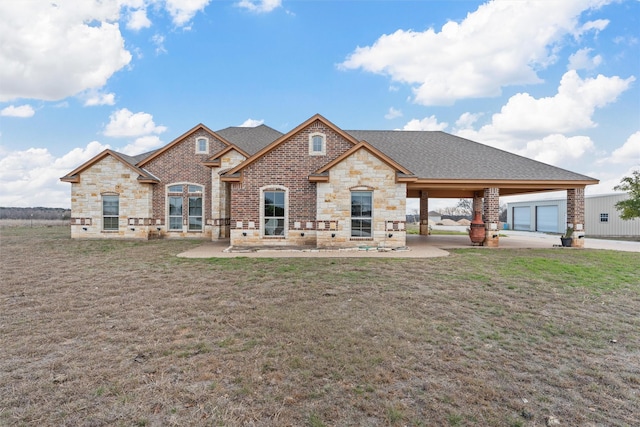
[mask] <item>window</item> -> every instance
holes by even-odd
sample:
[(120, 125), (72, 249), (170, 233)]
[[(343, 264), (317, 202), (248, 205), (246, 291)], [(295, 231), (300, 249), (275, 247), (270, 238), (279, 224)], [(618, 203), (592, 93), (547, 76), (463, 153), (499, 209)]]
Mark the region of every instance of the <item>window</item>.
[(608, 222), (609, 217), (608, 213), (600, 213), (600, 222)]
[(263, 213), (264, 229), (264, 236), (284, 236), (285, 228), (285, 191), (279, 190), (271, 190), (263, 192), (264, 209)]
[(197, 138), (196, 141), (196, 153), (208, 153), (208, 139), (206, 138)]
[(202, 230), (202, 211), (203, 213), (202, 204), (202, 197), (197, 197), (189, 196), (188, 229), (191, 231), (198, 231)]
[(103, 222), (103, 230), (108, 231), (117, 231), (119, 228), (119, 195), (103, 195), (102, 198)]
[[(204, 206), (203, 197), (204, 187), (196, 184), (174, 184), (167, 186), (168, 226), (168, 231), (183, 231), (183, 224), (187, 224), (187, 231), (203, 231)], [(185, 188), (187, 192), (184, 193)]]
[(351, 193), (351, 237), (372, 237), (372, 191), (355, 191)]
[(316, 133), (310, 135), (309, 140), (309, 155), (325, 155), (326, 153), (325, 135)]
[(182, 230), (182, 196), (169, 196), (169, 230)]

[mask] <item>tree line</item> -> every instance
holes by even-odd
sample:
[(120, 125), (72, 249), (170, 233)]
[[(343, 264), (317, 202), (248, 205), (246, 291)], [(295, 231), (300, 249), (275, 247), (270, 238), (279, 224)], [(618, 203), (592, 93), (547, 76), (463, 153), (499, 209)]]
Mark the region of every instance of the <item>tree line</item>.
[(0, 219), (19, 219), (23, 220), (28, 219), (61, 220), (66, 220), (71, 218), (71, 210), (62, 208), (32, 207), (25, 208), (19, 207), (0, 207)]

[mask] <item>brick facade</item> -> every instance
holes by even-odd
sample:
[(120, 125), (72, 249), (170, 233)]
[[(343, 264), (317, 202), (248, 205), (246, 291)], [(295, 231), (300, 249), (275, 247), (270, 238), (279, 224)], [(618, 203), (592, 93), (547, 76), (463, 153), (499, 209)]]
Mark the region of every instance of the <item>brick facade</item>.
[(485, 245), (491, 247), (495, 247), (499, 246), (499, 231), (498, 227), (499, 223), (500, 208), (499, 203), (499, 188), (486, 188), (484, 191), (483, 212), (486, 230)]
[[(202, 164), (213, 154), (221, 150), (227, 146), (203, 129), (198, 129), (193, 133), (177, 143), (158, 156), (142, 166), (161, 181), (153, 187), (153, 218), (165, 224), (168, 213), (166, 204), (167, 196), (167, 184), (196, 184), (204, 187), (203, 200), (203, 230), (199, 232), (187, 231), (185, 226), (183, 232), (167, 231), (167, 227), (163, 226), (162, 231), (166, 237), (212, 237), (212, 177), (211, 168)], [(208, 153), (196, 153), (196, 139), (201, 137), (208, 138)], [(187, 220), (188, 208), (186, 203), (183, 207), (183, 222)]]
[[(351, 143), (334, 130), (318, 120), (293, 135), (289, 139), (242, 170), (242, 182), (232, 184), (231, 189), (231, 245), (253, 245), (260, 236), (260, 206), (261, 188), (267, 185), (281, 186), (288, 190), (288, 229), (293, 229), (296, 222), (304, 223), (316, 220), (316, 184), (308, 180), (309, 175), (336, 158), (352, 147)], [(309, 155), (309, 136), (313, 133), (325, 134), (326, 156)], [(238, 221), (246, 226), (251, 222), (257, 228), (244, 236), (238, 227)], [(270, 238), (272, 244), (286, 244), (276, 239)], [(305, 241), (310, 240), (311, 236), (305, 235)]]
[(572, 240), (572, 247), (583, 247), (584, 243), (585, 227), (584, 229), (585, 217), (585, 192), (584, 188), (567, 189), (567, 227), (571, 227), (573, 229)]

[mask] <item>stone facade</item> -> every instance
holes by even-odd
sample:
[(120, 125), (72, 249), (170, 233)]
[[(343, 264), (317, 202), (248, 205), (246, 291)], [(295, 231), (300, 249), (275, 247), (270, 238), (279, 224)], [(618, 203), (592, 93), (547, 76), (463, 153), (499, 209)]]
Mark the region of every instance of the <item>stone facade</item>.
[[(71, 194), (72, 211), (71, 216), (71, 238), (148, 238), (150, 230), (154, 229), (155, 224), (152, 213), (152, 198), (153, 190), (151, 184), (144, 184), (137, 182), (138, 174), (133, 170), (112, 156), (106, 156), (94, 164), (82, 174), (79, 182), (73, 184)], [(102, 199), (103, 195), (117, 195), (119, 202), (119, 224), (117, 230), (104, 230), (103, 223), (103, 210)]]
[(223, 155), (220, 159), (220, 167), (211, 168), (211, 181), (212, 185), (211, 204), (211, 213), (210, 226), (212, 226), (212, 239), (224, 239), (230, 237), (230, 216), (231, 204), (230, 185), (220, 180), (220, 173), (238, 165), (246, 160), (245, 156), (235, 150), (231, 150)]
[[(324, 226), (317, 230), (317, 247), (348, 247), (369, 246), (393, 248), (404, 246), (406, 242), (406, 183), (396, 183), (395, 170), (362, 147), (357, 151), (330, 169), (330, 177), (328, 183), (318, 183), (317, 200), (318, 222)], [(372, 232), (373, 236), (369, 238), (351, 237), (351, 192), (360, 190), (373, 192)]]

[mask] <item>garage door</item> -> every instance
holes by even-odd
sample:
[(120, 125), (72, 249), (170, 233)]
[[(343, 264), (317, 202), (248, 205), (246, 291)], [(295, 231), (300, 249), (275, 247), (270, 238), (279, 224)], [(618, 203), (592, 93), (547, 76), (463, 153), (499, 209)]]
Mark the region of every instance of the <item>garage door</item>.
[(531, 228), (531, 210), (529, 206), (525, 207), (513, 207), (513, 226), (514, 230), (524, 230), (529, 231)]
[(558, 206), (538, 206), (536, 209), (536, 230), (542, 232), (558, 232)]

